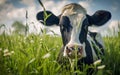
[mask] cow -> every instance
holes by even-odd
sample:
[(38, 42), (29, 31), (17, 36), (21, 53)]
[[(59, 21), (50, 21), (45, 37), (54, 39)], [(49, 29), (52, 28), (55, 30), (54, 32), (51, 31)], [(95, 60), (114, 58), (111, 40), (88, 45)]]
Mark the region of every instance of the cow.
[[(72, 3), (65, 5), (62, 10), (62, 13), (58, 16), (54, 15), (51, 11), (42, 11), (38, 12), (36, 17), (38, 21), (42, 22), (40, 23), (47, 25), (45, 26), (50, 26), (55, 25), (60, 26), (60, 30), (62, 38), (63, 47), (62, 47), (58, 56), (58, 62), (62, 62), (63, 60), (60, 58), (64, 57), (68, 58), (70, 61), (71, 64), (75, 58), (76, 59), (77, 57), (77, 66), (81, 66), (81, 62), (82, 63), (89, 65), (94, 63), (93, 62), (99, 59), (102, 59), (101, 56), (104, 56), (104, 44), (101, 37), (100, 33), (96, 32), (90, 32), (88, 29), (88, 27), (90, 27), (94, 26), (99, 27), (103, 25), (111, 19), (111, 13), (109, 11), (105, 10), (100, 10), (96, 11), (93, 15), (88, 15), (86, 9), (81, 6), (80, 4), (75, 3)], [(49, 14), (50, 15), (45, 21), (45, 13)], [(93, 73), (87, 73), (91, 75)]]

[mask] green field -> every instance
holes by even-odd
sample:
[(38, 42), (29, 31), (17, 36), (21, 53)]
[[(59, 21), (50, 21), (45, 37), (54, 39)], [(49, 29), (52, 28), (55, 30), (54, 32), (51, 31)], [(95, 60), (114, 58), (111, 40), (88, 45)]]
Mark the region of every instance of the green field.
[[(45, 35), (34, 34), (30, 34), (27, 36), (22, 35), (18, 34), (16, 34), (8, 35), (3, 33), (3, 34), (0, 35), (0, 75), (70, 75), (71, 73), (71, 71), (69, 71), (65, 70), (61, 71), (61, 65), (59, 65), (56, 61), (59, 51), (62, 46), (62, 42), (61, 37), (57, 36), (52, 36), (44, 34)], [(104, 37), (105, 45), (106, 48), (105, 52), (106, 54), (104, 58), (104, 63), (106, 66), (104, 70), (103, 68), (104, 74), (102, 75), (118, 75), (120, 72), (120, 34), (116, 37)], [(85, 71), (83, 72), (79, 72), (80, 75), (84, 75), (86, 74)], [(98, 74), (99, 75), (101, 74), (101, 70)]]

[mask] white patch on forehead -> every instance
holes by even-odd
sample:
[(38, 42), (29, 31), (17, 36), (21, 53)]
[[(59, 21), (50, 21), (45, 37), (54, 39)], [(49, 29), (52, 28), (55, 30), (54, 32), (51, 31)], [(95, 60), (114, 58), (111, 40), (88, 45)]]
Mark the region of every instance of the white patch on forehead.
[(86, 17), (84, 14), (76, 14), (78, 15), (70, 16), (69, 17), (70, 21), (73, 28), (71, 34), (71, 38), (69, 43), (72, 43), (70, 42), (80, 44), (79, 37), (80, 31), (81, 33), (82, 24), (84, 20)]

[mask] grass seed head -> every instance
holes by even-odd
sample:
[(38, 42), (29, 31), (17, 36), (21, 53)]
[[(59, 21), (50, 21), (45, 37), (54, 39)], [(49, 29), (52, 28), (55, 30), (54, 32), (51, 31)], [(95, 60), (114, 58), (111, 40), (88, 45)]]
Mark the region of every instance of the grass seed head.
[(9, 51), (10, 50), (6, 49), (2, 52), (4, 52), (4, 54), (9, 53)]
[(5, 54), (2, 56), (8, 57), (6, 56), (11, 56), (11, 53), (9, 51), (8, 53), (3, 53)]
[(9, 53), (13, 54), (16, 52), (12, 51)]
[(44, 58), (42, 59), (49, 58), (51, 54), (49, 53), (45, 54), (42, 58)]
[(92, 64), (96, 65), (100, 64), (102, 60), (100, 59), (96, 61)]
[(96, 68), (100, 70), (105, 68), (105, 65), (100, 65), (102, 66), (99, 66)]

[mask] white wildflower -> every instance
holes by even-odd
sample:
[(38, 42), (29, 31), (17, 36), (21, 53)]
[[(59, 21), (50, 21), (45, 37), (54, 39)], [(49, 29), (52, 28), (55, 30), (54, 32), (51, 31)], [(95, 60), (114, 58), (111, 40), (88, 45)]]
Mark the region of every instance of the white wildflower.
[(6, 49), (4, 50), (4, 54), (9, 53), (9, 51), (10, 50)]
[(93, 63), (95, 65), (96, 65), (100, 64), (102, 60), (98, 60)]
[(99, 66), (96, 68), (100, 70), (105, 68), (105, 65), (100, 65), (102, 66)]
[(44, 39), (41, 38), (40, 40), (42, 41)]
[(57, 63), (57, 61), (55, 59), (53, 62)]
[(11, 56), (11, 53), (4, 53), (3, 57), (4, 56)]
[(24, 37), (24, 40), (28, 39), (26, 38), (28, 37)]
[(29, 41), (32, 43), (34, 43), (34, 40)]
[(45, 54), (42, 58), (44, 58), (42, 59), (49, 58), (51, 54), (49, 53)]
[(14, 51), (11, 51), (11, 54), (14, 54)]
[(57, 47), (58, 48), (59, 48), (58, 44)]
[(2, 52), (4, 53), (3, 56), (10, 56), (15, 53), (13, 52), (15, 51), (11, 51), (11, 52), (7, 49), (6, 49)]

